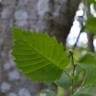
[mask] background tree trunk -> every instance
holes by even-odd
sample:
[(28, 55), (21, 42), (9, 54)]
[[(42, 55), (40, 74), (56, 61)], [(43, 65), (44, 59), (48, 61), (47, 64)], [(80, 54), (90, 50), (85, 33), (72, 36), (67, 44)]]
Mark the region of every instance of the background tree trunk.
[(90, 32), (86, 35), (88, 35), (88, 45), (89, 49), (91, 52), (95, 52), (94, 45), (93, 44), (94, 38), (94, 34)]
[[(55, 35), (57, 37), (58, 41), (63, 42), (64, 46), (66, 43), (66, 39), (68, 35), (74, 19), (75, 13), (78, 8), (78, 6), (80, 2), (80, 0), (2, 0), (1, 2), (3, 6), (3, 7), (0, 13), (1, 14), (0, 19), (0, 93), (8, 94), (6, 96), (9, 94), (20, 94), (20, 92), (26, 92), (27, 96), (34, 96), (34, 93), (41, 89), (41, 83), (28, 80), (24, 77), (20, 75), (18, 70), (17, 70), (11, 57), (11, 44), (12, 42), (10, 29), (14, 23), (17, 26), (24, 28), (27, 30), (31, 30), (41, 32), (47, 32), (51, 35)], [(12, 74), (13, 71), (13, 76)], [(44, 85), (43, 87), (45, 87)]]

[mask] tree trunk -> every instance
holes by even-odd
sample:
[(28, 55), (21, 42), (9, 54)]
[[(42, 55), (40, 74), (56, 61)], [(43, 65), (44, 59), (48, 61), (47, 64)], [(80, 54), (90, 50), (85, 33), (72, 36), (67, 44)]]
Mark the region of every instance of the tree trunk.
[(88, 35), (88, 46), (90, 51), (93, 52), (95, 51), (93, 43), (94, 38), (94, 34), (90, 32), (86, 35)]
[(12, 62), (11, 53), (11, 44), (12, 42), (10, 28), (12, 27), (13, 23), (18, 26), (26, 29), (29, 30), (37, 31), (42, 32), (47, 32), (51, 35), (55, 35), (57, 37), (58, 41), (63, 42), (64, 46), (66, 43), (66, 39), (68, 35), (73, 22), (75, 13), (78, 8), (78, 6), (80, 2), (80, 0), (3, 0), (2, 3), (3, 7), (0, 13), (1, 14), (0, 17), (0, 94), (22, 94), (25, 92), (27, 93), (24, 93), (28, 96), (34, 96), (34, 93), (41, 89), (41, 83), (37, 82), (32, 82), (19, 74), (19, 72), (16, 68), (13, 61)]

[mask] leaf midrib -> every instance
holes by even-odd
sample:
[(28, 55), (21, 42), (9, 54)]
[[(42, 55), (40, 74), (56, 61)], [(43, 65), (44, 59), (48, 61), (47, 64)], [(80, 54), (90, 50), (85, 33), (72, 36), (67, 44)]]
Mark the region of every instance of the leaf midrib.
[[(38, 52), (37, 48), (32, 47), (27, 40), (23, 40), (22, 38), (23, 43), (24, 41), (28, 46), (32, 48), (32, 50), (33, 50), (42, 57), (52, 64), (56, 66), (62, 70), (57, 64), (55, 64), (53, 60), (43, 55), (42, 54), (39, 49), (39, 51)], [(20, 39), (19, 39), (17, 40), (22, 40)]]

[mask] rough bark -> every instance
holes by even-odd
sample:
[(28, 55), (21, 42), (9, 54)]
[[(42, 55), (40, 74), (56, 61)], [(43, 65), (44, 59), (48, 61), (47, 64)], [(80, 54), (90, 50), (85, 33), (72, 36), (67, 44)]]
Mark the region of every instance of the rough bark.
[[(70, 31), (71, 26), (72, 26), (76, 10), (78, 9), (78, 6), (81, 0), (42, 0), (42, 2), (47, 2), (46, 3), (44, 3), (48, 5), (48, 8), (44, 11), (40, 13), (40, 12), (39, 8), (40, 9), (44, 10), (43, 3), (40, 5), (42, 6), (38, 6), (39, 9), (37, 10), (38, 18), (39, 18), (37, 22), (37, 24), (35, 28), (36, 31), (46, 32), (45, 31), (52, 35), (55, 35), (57, 37), (58, 41), (63, 42), (65, 46), (66, 40), (66, 39)], [(38, 0), (38, 4), (40, 1), (41, 0)], [(39, 26), (39, 27), (37, 26), (38, 24)], [(40, 22), (41, 20), (41, 24)], [(45, 25), (42, 25), (43, 24)]]
[[(66, 39), (70, 31), (70, 29), (72, 26), (76, 10), (78, 9), (78, 6), (80, 2), (80, 0), (76, 1), (77, 0), (58, 0), (57, 2), (58, 4), (61, 3), (60, 8), (58, 8), (58, 5), (52, 5), (55, 6), (54, 11), (52, 13), (52, 21), (48, 23), (50, 26), (48, 29), (49, 33), (52, 33), (50, 34), (55, 35), (60, 42), (63, 42), (64, 46), (66, 43)], [(58, 15), (55, 14), (58, 13)]]
[[(0, 13), (1, 14), (0, 17), (0, 94), (7, 94), (6, 96), (8, 96), (8, 94), (17, 94), (17, 95), (22, 91), (20, 91), (21, 89), (26, 91), (28, 95), (26, 96), (34, 96), (34, 94), (36, 91), (41, 89), (41, 87), (39, 86), (41, 83), (36, 82), (32, 82), (19, 74), (10, 55), (11, 55), (11, 44), (12, 42), (10, 28), (12, 27), (13, 23), (18, 26), (21, 27), (26, 28), (24, 29), (30, 30), (42, 32), (47, 32), (51, 35), (55, 35), (57, 37), (58, 41), (62, 42), (65, 44), (67, 36), (68, 35), (74, 19), (74, 16), (80, 2), (80, 0), (4, 0), (2, 2), (3, 7)], [(14, 69), (15, 71), (16, 78), (11, 76), (11, 80), (9, 73), (12, 72), (14, 73)], [(22, 13), (25, 17), (23, 19), (22, 15)], [(22, 18), (17, 18), (21, 15)], [(7, 85), (7, 89), (5, 88), (4, 90), (4, 86), (6, 87)], [(18, 3), (16, 2), (18, 1)]]

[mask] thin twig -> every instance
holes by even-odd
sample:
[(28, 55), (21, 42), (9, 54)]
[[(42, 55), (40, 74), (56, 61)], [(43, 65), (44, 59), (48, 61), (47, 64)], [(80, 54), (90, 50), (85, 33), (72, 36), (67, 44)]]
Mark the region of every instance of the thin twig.
[(80, 38), (81, 32), (84, 30), (85, 26), (84, 27), (82, 23), (81, 25), (82, 27), (79, 33), (75, 43), (72, 49), (74, 51), (77, 45)]
[(74, 45), (72, 49), (75, 50), (76, 47), (80, 37), (81, 33), (80, 31), (78, 35), (78, 36)]
[(70, 53), (72, 65), (73, 66), (72, 77), (72, 96), (74, 93), (74, 79), (75, 75), (76, 65), (74, 62), (73, 52), (72, 51), (68, 52)]

